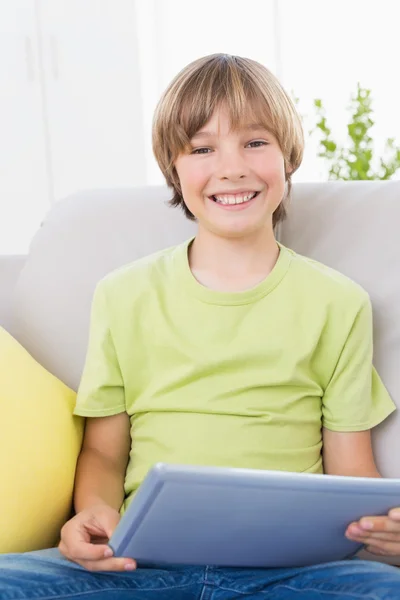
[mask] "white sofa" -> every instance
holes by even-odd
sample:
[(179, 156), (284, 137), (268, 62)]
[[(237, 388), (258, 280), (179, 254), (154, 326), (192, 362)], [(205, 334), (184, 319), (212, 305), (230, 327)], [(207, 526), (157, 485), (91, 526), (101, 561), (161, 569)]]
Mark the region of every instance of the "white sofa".
[[(28, 257), (0, 257), (0, 324), (13, 334), (36, 359), (73, 389), (77, 388), (85, 357), (91, 299), (96, 282), (109, 271), (139, 257), (182, 241), (194, 233), (195, 225), (184, 218), (181, 211), (165, 206), (171, 192), (165, 187), (150, 187), (80, 192), (56, 204), (49, 213), (33, 240)], [(394, 182), (332, 182), (294, 185), (289, 217), (277, 232), (280, 241), (301, 253), (321, 261), (343, 272), (361, 284), (369, 293), (373, 302), (375, 335), (374, 362), (395, 402), (400, 403), (400, 181)], [(400, 415), (395, 413), (373, 432), (373, 441), (379, 469), (385, 476), (400, 477)]]

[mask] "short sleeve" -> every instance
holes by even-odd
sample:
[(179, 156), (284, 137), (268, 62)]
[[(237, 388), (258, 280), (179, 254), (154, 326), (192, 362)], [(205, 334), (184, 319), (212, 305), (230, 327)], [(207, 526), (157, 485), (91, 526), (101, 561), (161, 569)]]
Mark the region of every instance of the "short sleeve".
[(114, 345), (110, 325), (110, 317), (104, 281), (100, 281), (95, 291), (92, 303), (88, 346), (84, 368), (78, 391), (74, 415), (98, 417), (113, 415), (125, 411), (125, 397), (123, 380)]
[(388, 417), (396, 408), (389, 394), (372, 364), (373, 350), (373, 339), (372, 310), (370, 301), (367, 295), (357, 312), (349, 332), (332, 376), (325, 390), (322, 400), (322, 422), (323, 426), (333, 431), (362, 431), (372, 428)]

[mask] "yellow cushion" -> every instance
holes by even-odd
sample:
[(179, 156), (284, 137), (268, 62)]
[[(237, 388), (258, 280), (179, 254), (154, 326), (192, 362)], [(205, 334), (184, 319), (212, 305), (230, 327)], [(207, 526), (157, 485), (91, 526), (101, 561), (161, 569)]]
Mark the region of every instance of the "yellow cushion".
[(60, 529), (70, 515), (76, 462), (81, 446), (83, 431), (83, 418), (73, 416), (76, 394), (32, 358), (29, 354), (8, 332), (0, 328), (0, 507), (0, 553), (21, 552), (57, 545)]

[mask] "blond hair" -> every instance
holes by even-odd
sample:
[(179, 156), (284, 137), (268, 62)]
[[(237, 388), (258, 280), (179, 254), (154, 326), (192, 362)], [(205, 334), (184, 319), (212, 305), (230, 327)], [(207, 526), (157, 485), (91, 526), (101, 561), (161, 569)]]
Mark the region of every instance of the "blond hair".
[(152, 139), (154, 155), (169, 187), (173, 189), (174, 195), (169, 204), (181, 207), (189, 219), (195, 218), (187, 207), (182, 196), (179, 179), (174, 164), (178, 156), (190, 147), (190, 140), (209, 120), (216, 109), (223, 105), (227, 107), (232, 129), (237, 129), (251, 117), (266, 127), (276, 138), (284, 158), (287, 187), (285, 196), (273, 215), (274, 226), (286, 217), (286, 204), (290, 197), (291, 187), (291, 176), (299, 167), (303, 158), (304, 142), (301, 121), (292, 101), (277, 79), (266, 67), (251, 59), (225, 54), (213, 54), (196, 60), (184, 68), (172, 81), (160, 99), (154, 114)]

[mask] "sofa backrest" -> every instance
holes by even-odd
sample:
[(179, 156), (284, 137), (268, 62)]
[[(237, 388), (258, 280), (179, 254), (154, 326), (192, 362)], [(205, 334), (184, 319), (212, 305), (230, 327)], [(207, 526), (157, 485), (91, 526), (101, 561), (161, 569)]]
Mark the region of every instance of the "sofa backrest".
[(143, 256), (185, 240), (194, 233), (194, 226), (180, 212), (167, 207), (169, 196), (167, 188), (160, 186), (129, 189), (92, 191), (77, 193), (55, 204), (32, 241), (28, 258), (17, 284), (14, 305), (14, 317), (10, 331), (39, 362), (73, 389), (77, 389), (83, 367), (86, 350), (91, 302), (94, 289), (98, 281), (110, 271)]
[[(29, 255), (16, 287), (12, 332), (40, 363), (74, 389), (78, 387), (86, 350), (91, 299), (96, 282), (109, 271), (145, 255), (180, 242), (194, 234), (196, 226), (187, 220), (179, 210), (167, 207), (166, 202), (171, 195), (165, 186), (81, 192), (60, 202), (53, 207), (33, 241)], [(370, 294), (374, 308), (375, 328), (375, 364), (396, 403), (400, 406), (400, 238), (398, 234), (400, 219), (400, 182), (328, 182), (311, 184), (295, 184), (288, 220), (278, 229), (278, 237), (284, 244), (343, 272), (361, 284)], [(374, 443), (380, 468), (386, 475), (400, 476), (400, 427), (400, 418), (395, 414), (375, 430)]]

